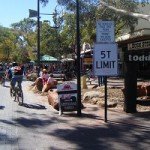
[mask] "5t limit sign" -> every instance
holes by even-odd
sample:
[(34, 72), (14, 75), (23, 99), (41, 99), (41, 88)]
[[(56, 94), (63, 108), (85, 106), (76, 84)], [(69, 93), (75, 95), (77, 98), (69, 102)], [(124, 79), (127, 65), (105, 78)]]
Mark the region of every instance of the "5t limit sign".
[(94, 61), (93, 67), (94, 65), (94, 74), (100, 76), (108, 76), (117, 75), (118, 73), (118, 59), (117, 48), (117, 44), (115, 43), (110, 44), (112, 43), (108, 44), (96, 44), (94, 45), (94, 49), (93, 56), (94, 60), (93, 63)]

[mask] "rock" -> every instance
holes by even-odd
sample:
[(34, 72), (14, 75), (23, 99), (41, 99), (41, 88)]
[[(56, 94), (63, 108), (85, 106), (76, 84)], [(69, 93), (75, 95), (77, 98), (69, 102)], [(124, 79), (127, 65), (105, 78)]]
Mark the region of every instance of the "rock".
[(55, 81), (52, 83), (46, 83), (43, 87), (42, 92), (48, 92), (50, 89), (57, 88), (57, 82), (58, 84), (57, 80), (53, 80)]
[(146, 84), (142, 84), (142, 87), (145, 92), (145, 95), (143, 96), (150, 96), (150, 83), (144, 83)]
[(144, 89), (143, 85), (137, 85), (137, 97), (145, 96), (146, 95), (145, 88)]
[[(117, 102), (107, 102), (107, 107), (112, 108), (116, 107), (117, 106)], [(99, 102), (99, 106), (104, 107), (105, 107), (105, 102), (104, 101), (102, 102), (103, 101)]]
[(59, 109), (58, 97), (58, 93), (55, 91), (48, 91), (48, 102), (52, 107), (58, 111)]
[(90, 92), (85, 92), (83, 96), (83, 101), (87, 101), (92, 99), (95, 98), (100, 98), (104, 97), (104, 93), (102, 93), (99, 91), (88, 91)]
[[(137, 85), (137, 97), (148, 96), (150, 95), (150, 84), (147, 83), (147, 84), (144, 83), (142, 84)], [(125, 90), (123, 87), (122, 91), (124, 95), (125, 93), (124, 94)]]
[(36, 81), (36, 85), (35, 85), (39, 91), (42, 91), (43, 86), (43, 82), (41, 78), (37, 78)]
[(98, 87), (98, 85), (95, 85), (91, 88), (94, 89)]

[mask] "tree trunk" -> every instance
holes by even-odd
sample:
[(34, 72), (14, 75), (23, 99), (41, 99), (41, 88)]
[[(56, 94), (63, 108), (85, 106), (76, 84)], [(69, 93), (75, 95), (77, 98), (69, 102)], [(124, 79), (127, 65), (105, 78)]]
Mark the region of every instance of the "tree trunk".
[(137, 63), (135, 62), (125, 62), (125, 82), (124, 80), (125, 87), (125, 91), (124, 96), (125, 94), (124, 107), (124, 111), (128, 113), (135, 113), (136, 111), (136, 106), (137, 90)]

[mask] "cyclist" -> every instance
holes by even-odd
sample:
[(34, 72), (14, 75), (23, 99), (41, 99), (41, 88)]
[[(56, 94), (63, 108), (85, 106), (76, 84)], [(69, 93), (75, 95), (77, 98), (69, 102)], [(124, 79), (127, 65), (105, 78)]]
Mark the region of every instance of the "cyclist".
[(10, 84), (12, 89), (14, 89), (14, 88), (16, 84), (17, 81), (18, 83), (18, 85), (20, 89), (22, 89), (21, 82), (22, 84), (23, 76), (23, 71), (21, 67), (15, 62), (14, 63), (13, 61), (12, 66), (8, 72), (8, 73), (11, 78)]

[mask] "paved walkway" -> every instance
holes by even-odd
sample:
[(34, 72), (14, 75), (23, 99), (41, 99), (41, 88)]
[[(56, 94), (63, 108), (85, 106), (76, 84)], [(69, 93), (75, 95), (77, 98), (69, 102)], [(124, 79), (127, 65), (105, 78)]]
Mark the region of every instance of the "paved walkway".
[(59, 116), (57, 111), (55, 110), (48, 104), (46, 96), (42, 96), (29, 90), (30, 82), (24, 82), (23, 87), (25, 100), (25, 104), (21, 106), (14, 102), (10, 98), (9, 93), (8, 82), (6, 87), (0, 86), (0, 150), (128, 150), (149, 150), (150, 144), (150, 112), (146, 112), (133, 114), (127, 114), (122, 111), (123, 110), (111, 109), (108, 110), (108, 121), (106, 124), (104, 121), (104, 110), (94, 105), (89, 104), (85, 104), (85, 107), (82, 111), (82, 116), (77, 118), (76, 112), (65, 113), (61, 116)]

